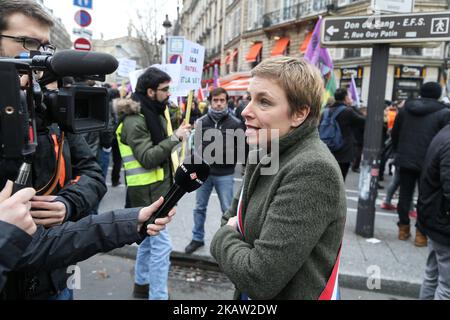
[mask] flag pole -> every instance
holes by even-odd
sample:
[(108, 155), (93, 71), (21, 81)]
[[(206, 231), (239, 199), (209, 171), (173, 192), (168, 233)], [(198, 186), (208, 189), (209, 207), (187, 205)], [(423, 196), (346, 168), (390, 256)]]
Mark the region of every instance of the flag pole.
[[(184, 119), (185, 124), (189, 124), (193, 100), (194, 91), (191, 90), (189, 93), (186, 110), (186, 114), (185, 121)], [(186, 153), (186, 148), (187, 140), (183, 141), (180, 160), (181, 164), (184, 161)]]

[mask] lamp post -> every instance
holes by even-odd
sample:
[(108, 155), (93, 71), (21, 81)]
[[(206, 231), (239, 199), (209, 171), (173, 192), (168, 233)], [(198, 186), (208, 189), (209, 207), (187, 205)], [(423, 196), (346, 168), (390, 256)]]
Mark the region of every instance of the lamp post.
[(172, 26), (172, 24), (169, 19), (168, 15), (166, 13), (166, 18), (164, 22), (163, 21), (163, 26), (165, 29), (165, 48), (163, 56), (163, 63), (166, 64), (168, 63), (168, 48), (169, 42), (168, 40), (169, 30)]
[(164, 64), (165, 62), (165, 53), (164, 55), (165, 49), (165, 43), (166, 43), (164, 39), (164, 37), (162, 34), (161, 37), (159, 41), (158, 42), (159, 46), (160, 44), (161, 52), (161, 58), (162, 56), (161, 64)]

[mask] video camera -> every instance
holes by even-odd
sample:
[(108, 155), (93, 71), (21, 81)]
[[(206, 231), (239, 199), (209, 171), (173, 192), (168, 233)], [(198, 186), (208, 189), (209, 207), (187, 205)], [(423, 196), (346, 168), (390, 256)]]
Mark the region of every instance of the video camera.
[[(119, 62), (111, 55), (101, 53), (64, 50), (53, 55), (43, 54), (39, 52), (33, 52), (25, 59), (18, 59), (0, 58), (0, 154), (7, 159), (18, 159), (32, 155), (36, 151), (37, 141), (37, 129), (46, 127), (55, 123), (64, 131), (76, 134), (107, 129), (109, 115), (108, 94), (106, 88), (91, 87), (85, 84), (86, 80), (104, 81), (106, 75), (116, 71)], [(72, 77), (76, 80), (75, 84), (69, 87), (62, 86), (64, 77)], [(49, 90), (45, 87), (52, 82), (58, 82), (58, 90)], [(20, 80), (22, 76), (28, 76), (27, 85), (21, 86)], [(39, 71), (42, 75), (38, 80), (36, 75)]]

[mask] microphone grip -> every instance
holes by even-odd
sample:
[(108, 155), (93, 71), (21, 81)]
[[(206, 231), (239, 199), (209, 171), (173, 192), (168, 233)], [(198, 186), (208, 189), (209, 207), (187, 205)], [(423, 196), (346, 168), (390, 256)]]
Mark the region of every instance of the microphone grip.
[(22, 184), (14, 183), (13, 185), (12, 194), (14, 194), (19, 191), (28, 187), (28, 186)]
[(160, 208), (143, 224), (142, 228), (142, 232), (147, 236), (147, 228), (149, 224), (154, 224), (156, 219), (167, 217), (170, 211), (177, 203), (183, 196), (187, 192), (177, 185), (173, 185), (173, 186), (169, 191), (164, 198), (164, 201)]

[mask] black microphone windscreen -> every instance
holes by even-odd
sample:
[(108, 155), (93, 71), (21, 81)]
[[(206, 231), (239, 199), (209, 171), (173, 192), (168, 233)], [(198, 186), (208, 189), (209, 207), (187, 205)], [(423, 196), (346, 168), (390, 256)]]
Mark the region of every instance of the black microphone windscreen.
[(111, 55), (103, 53), (71, 50), (63, 50), (55, 53), (55, 55), (51, 58), (50, 65), (52, 70), (56, 75), (64, 77), (67, 76), (72, 76), (76, 77), (79, 76), (104, 75), (113, 73), (118, 67), (118, 61)]
[(178, 168), (175, 174), (175, 183), (188, 193), (194, 191), (203, 185), (203, 184), (207, 179), (209, 175), (210, 169), (209, 165), (196, 155), (193, 155), (185, 160), (182, 165)]

